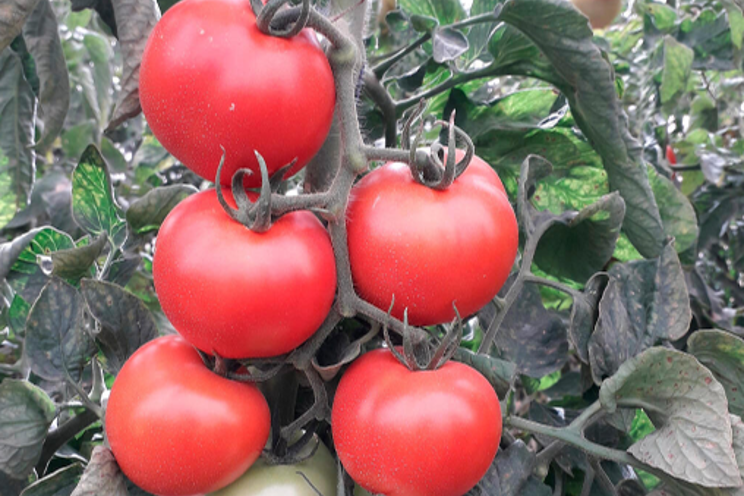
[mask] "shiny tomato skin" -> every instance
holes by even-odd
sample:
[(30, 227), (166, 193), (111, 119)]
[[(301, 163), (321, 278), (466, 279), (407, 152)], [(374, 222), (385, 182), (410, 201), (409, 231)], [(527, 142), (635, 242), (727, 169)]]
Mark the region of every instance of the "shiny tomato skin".
[(486, 379), (473, 369), (461, 363), (449, 362), (438, 370), (411, 372), (386, 349), (377, 349), (358, 358), (343, 375), (334, 398), (331, 421), (334, 444), (342, 464), (354, 480), (371, 493), (389, 496), (462, 496), (484, 476), (498, 449), (502, 428), (501, 411), (497, 395)]
[[(155, 287), (163, 310), (177, 331), (192, 344), (206, 353), (215, 353), (227, 358), (246, 358), (276, 356), (290, 351), (300, 345), (318, 329), (330, 310), (336, 291), (336, 273), (333, 249), (327, 231), (313, 214), (307, 211), (294, 212), (283, 216), (265, 233), (256, 233), (230, 218), (221, 207), (214, 189), (194, 194), (182, 202), (169, 214), (161, 228), (156, 241), (153, 272)], [(230, 190), (224, 190), (227, 202), (234, 204)]]
[[(299, 171), (320, 148), (330, 128), (335, 104), (335, 86), (330, 66), (312, 30), (306, 30), (289, 40), (265, 35), (258, 30), (249, 0), (183, 0), (169, 9), (152, 31), (143, 54), (139, 89), (142, 108), (153, 133), (167, 150), (197, 174), (214, 182), (224, 146), (226, 153), (221, 182), (227, 185), (237, 168), (249, 168), (259, 172), (254, 150), (263, 155), (270, 173), (298, 158), (297, 163), (287, 177)], [(246, 185), (257, 186), (260, 182), (259, 173), (246, 178)]]
[(407, 307), (409, 322), (414, 325), (432, 325), (451, 321), (455, 316), (453, 301), (462, 317), (473, 314), (494, 297), (507, 279), (517, 253), (518, 230), (515, 216), (498, 175), (483, 160), (475, 159), (464, 173), (446, 191), (436, 191), (415, 182), (408, 167), (401, 163), (388, 163), (365, 176), (352, 190), (347, 217), (349, 255), (354, 284), (361, 297), (386, 312), (394, 298), (393, 315), (401, 319)]
[(270, 427), (270, 413), (266, 400), (254, 385), (227, 380), (207, 369), (197, 351), (179, 336), (171, 335), (155, 339), (142, 347), (127, 361), (116, 378), (107, 405), (105, 422), (108, 441), (122, 471), (139, 487), (158, 496), (182, 496), (199, 495), (216, 490), (233, 482), (258, 458), (268, 438)]
[[(327, 447), (320, 441), (315, 452), (310, 458), (293, 465), (269, 465), (262, 458), (253, 464), (247, 472), (230, 485), (210, 495), (212, 496), (316, 496), (320, 494), (331, 496), (336, 494), (338, 471), (337, 464)], [(313, 445), (309, 443), (303, 454), (309, 455)], [(312, 486), (308, 483), (305, 477), (309, 480)]]

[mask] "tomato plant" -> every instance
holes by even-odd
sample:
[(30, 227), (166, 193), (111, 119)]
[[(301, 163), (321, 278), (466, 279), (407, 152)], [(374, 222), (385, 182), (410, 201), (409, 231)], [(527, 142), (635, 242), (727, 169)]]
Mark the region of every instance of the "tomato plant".
[[(265, 233), (255, 233), (229, 217), (221, 208), (215, 190), (210, 190), (194, 195), (177, 206), (164, 222), (158, 237), (153, 267), (153, 276), (159, 299), (164, 311), (180, 334), (204, 352), (231, 358), (276, 356), (296, 348), (314, 333), (323, 321), (334, 299), (336, 276), (333, 252), (327, 232), (316, 218), (308, 212), (295, 212), (282, 217)], [(235, 205), (230, 192), (225, 190), (227, 201)]]
[(263, 34), (256, 25), (256, 18), (247, 0), (185, 0), (177, 4), (166, 13), (154, 29), (143, 54), (140, 76), (140, 100), (149, 125), (162, 145), (192, 170), (207, 180), (214, 181), (222, 153), (221, 146), (225, 151), (225, 169), (221, 179), (226, 185), (238, 168), (251, 168), (255, 174), (246, 178), (246, 184), (257, 187), (260, 183), (254, 149), (263, 155), (271, 173), (297, 159), (288, 176), (300, 170), (320, 148), (330, 127), (335, 99), (333, 77), (327, 60), (312, 31), (307, 30), (288, 40)]
[(265, 399), (254, 385), (229, 381), (208, 370), (195, 350), (178, 336), (166, 336), (157, 339), (140, 348), (127, 362), (118, 375), (111, 391), (106, 414), (106, 432), (111, 448), (122, 471), (141, 488), (162, 496), (185, 496), (215, 491), (233, 482), (259, 457), (269, 435), (270, 413)]
[(501, 412), (498, 398), (491, 385), (477, 371), (463, 364), (450, 362), (437, 370), (410, 371), (387, 350), (375, 350), (356, 360), (343, 376), (335, 396), (331, 422), (335, 446), (344, 467), (355, 480), (371, 493), (392, 496), (456, 496), (464, 494), (483, 477), (496, 453), (501, 435)]
[(365, 176), (352, 190), (348, 214), (348, 232), (349, 254), (354, 283), (361, 296), (379, 308), (387, 310), (394, 301), (392, 314), (400, 319), (407, 308), (409, 322), (414, 325), (429, 325), (451, 321), (455, 315), (454, 305), (463, 317), (474, 313), (495, 296), (506, 280), (512, 267), (517, 250), (518, 236), (516, 219), (498, 175), (483, 161), (475, 157), (466, 171), (445, 191), (436, 191), (416, 182), (408, 166), (401, 163), (389, 163)]

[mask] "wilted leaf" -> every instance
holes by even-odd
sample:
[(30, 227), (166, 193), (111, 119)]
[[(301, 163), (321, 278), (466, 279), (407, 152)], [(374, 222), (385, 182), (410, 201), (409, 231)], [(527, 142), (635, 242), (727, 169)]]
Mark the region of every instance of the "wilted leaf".
[(84, 472), (79, 484), (72, 493), (71, 496), (128, 496), (127, 490), (124, 477), (111, 451), (104, 446), (96, 446), (93, 451), (90, 461)]
[(730, 412), (741, 417), (744, 413), (744, 340), (731, 334), (713, 330), (706, 330), (694, 332), (688, 341), (688, 352), (695, 356), (701, 363), (710, 369), (725, 389), (728, 400), (728, 406)]
[(24, 478), (31, 472), (41, 453), (42, 445), (50, 425), (56, 414), (55, 406), (44, 391), (27, 381), (4, 379), (0, 385), (0, 452), (0, 470), (15, 478)]
[(42, 149), (47, 148), (57, 136), (61, 130), (67, 114), (70, 98), (70, 86), (66, 63), (59, 36), (56, 17), (49, 0), (38, 0), (36, 7), (29, 17), (23, 29), (23, 36), (29, 51), (34, 59), (37, 73), (40, 81), (39, 102), (39, 115), (43, 123), (43, 133), (37, 146)]
[[(498, 351), (498, 357), (515, 364), (517, 372), (535, 378), (539, 378), (559, 369), (565, 364), (568, 357), (568, 342), (565, 324), (558, 315), (545, 309), (537, 287), (533, 285), (526, 285), (521, 291), (516, 301), (508, 311), (495, 340), (495, 347)], [(488, 328), (495, 314), (495, 305), (491, 302), (478, 313), (479, 323), (484, 330)], [(512, 284), (508, 282), (502, 290), (502, 297)]]
[(568, 332), (568, 336), (574, 347), (580, 359), (585, 363), (589, 363), (589, 353), (588, 348), (591, 335), (598, 317), (598, 306), (608, 280), (608, 275), (604, 273), (598, 273), (587, 282), (583, 291), (579, 294), (572, 295), (573, 301)]
[(29, 486), (22, 492), (20, 496), (69, 496), (72, 492), (77, 484), (79, 479), (83, 472), (83, 468), (79, 463), (75, 463), (46, 476), (38, 480)]
[(75, 288), (58, 278), (52, 278), (31, 308), (27, 321), (25, 350), (33, 372), (41, 377), (51, 380), (65, 380), (69, 376), (74, 380), (79, 380), (84, 364), (89, 360), (92, 350), (92, 341), (82, 327), (82, 299)]
[(336, 337), (341, 339), (342, 345), (333, 358), (331, 364), (324, 361), (322, 366), (318, 359), (318, 355), (314, 356), (311, 363), (313, 367), (319, 374), (323, 380), (327, 382), (332, 380), (340, 371), (343, 367), (359, 357), (362, 351), (362, 347), (379, 333), (379, 328), (371, 327), (367, 333), (352, 341), (347, 332), (341, 332)]
[(198, 190), (195, 187), (185, 184), (166, 186), (153, 189), (140, 198), (133, 202), (126, 213), (126, 219), (132, 231), (137, 234), (141, 234), (158, 229), (170, 211), (181, 201)]
[[(24, 77), (22, 62), (12, 49), (0, 50), (0, 226), (4, 226), (15, 216), (16, 212), (26, 206), (34, 180), (35, 172), (34, 132), (36, 107), (35, 96), (31, 87)], [(15, 9), (17, 5), (15, 1), (8, 8)], [(5, 33), (1, 27), (0, 33)]]
[(707, 487), (734, 487), (742, 484), (732, 445), (733, 438), (724, 389), (714, 376), (691, 355), (663, 348), (652, 348), (624, 363), (615, 375), (604, 382), (600, 390), (600, 402), (611, 414), (619, 407), (638, 406), (644, 409), (658, 429), (627, 449), (634, 457), (679, 479)]
[(114, 12), (124, 65), (121, 86), (121, 92), (111, 120), (107, 126), (107, 130), (112, 130), (128, 119), (137, 115), (142, 111), (139, 100), (139, 75), (142, 56), (147, 40), (152, 29), (160, 18), (160, 11), (157, 3), (153, 0), (120, 0), (113, 3)]
[(52, 274), (65, 279), (75, 281), (90, 274), (90, 269), (101, 254), (106, 246), (108, 239), (104, 236), (99, 236), (90, 243), (85, 245), (70, 249), (59, 251), (52, 253), (51, 257), (53, 265)]
[(107, 360), (107, 367), (112, 374), (118, 372), (125, 362), (138, 348), (156, 337), (158, 333), (156, 324), (151, 314), (140, 299), (115, 284), (94, 280), (86, 279), (81, 282), (81, 292), (92, 314), (101, 324), (101, 328), (96, 337)]
[(583, 283), (604, 267), (613, 254), (625, 213), (625, 203), (618, 193), (613, 193), (602, 198), (597, 202), (585, 208), (570, 220), (560, 221), (549, 228), (542, 237), (535, 254), (535, 263), (543, 270), (556, 277), (564, 277)]
[(119, 248), (126, 238), (126, 223), (119, 217), (119, 208), (115, 201), (108, 169), (103, 157), (94, 145), (89, 145), (83, 153), (79, 162), (72, 175), (72, 198), (73, 214), (76, 221), (81, 227), (94, 236), (107, 235), (113, 244)]
[(689, 298), (680, 262), (671, 242), (666, 247), (659, 259), (635, 261), (613, 266), (610, 272), (610, 279), (599, 304), (599, 318), (589, 343), (589, 355), (593, 377), (596, 384), (601, 384), (603, 377), (613, 375), (625, 361), (664, 340), (675, 341), (686, 334), (691, 317)]

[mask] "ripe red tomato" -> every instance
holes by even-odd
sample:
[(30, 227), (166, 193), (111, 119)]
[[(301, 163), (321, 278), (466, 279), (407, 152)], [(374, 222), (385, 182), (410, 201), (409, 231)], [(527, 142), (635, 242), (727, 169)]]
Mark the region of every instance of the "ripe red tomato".
[(483, 161), (475, 157), (466, 171), (446, 191), (436, 191), (415, 182), (408, 167), (401, 163), (389, 163), (371, 172), (353, 188), (347, 217), (349, 254), (354, 284), (361, 297), (387, 312), (394, 296), (393, 315), (401, 319), (407, 306), (409, 322), (414, 325), (430, 325), (452, 321), (454, 316), (453, 301), (463, 317), (477, 311), (496, 295), (508, 277), (517, 252), (518, 230), (515, 216), (497, 174)]
[(258, 458), (268, 438), (270, 427), (270, 412), (266, 401), (255, 385), (227, 380), (208, 370), (194, 348), (178, 336), (170, 335), (153, 340), (138, 350), (124, 365), (115, 380), (107, 406), (105, 422), (108, 441), (121, 469), (136, 485), (149, 492), (162, 496), (184, 496), (202, 494), (220, 489), (237, 479)]
[[(307, 211), (294, 212), (283, 216), (265, 233), (256, 233), (230, 218), (221, 207), (214, 190), (208, 190), (189, 197), (172, 210), (161, 227), (156, 243), (153, 272), (155, 287), (164, 312), (178, 332), (192, 344), (207, 353), (215, 352), (226, 358), (245, 358), (274, 356), (289, 352), (301, 344), (318, 329), (330, 310), (336, 291), (336, 273), (333, 249), (327, 232), (314, 215)], [(228, 202), (235, 206), (230, 190), (223, 190)]]
[(676, 165), (677, 163), (676, 153), (675, 152), (671, 145), (667, 145), (666, 148), (666, 157), (668, 162), (672, 165)]
[(448, 362), (438, 370), (411, 372), (386, 349), (379, 349), (366, 354), (354, 362), (342, 377), (334, 399), (331, 424), (334, 443), (341, 462), (353, 479), (371, 493), (389, 496), (461, 496), (474, 486), (486, 473), (497, 451), (502, 429), (501, 411), (497, 395), (485, 378), (472, 368), (458, 362)]
[(298, 157), (298, 162), (288, 176), (300, 170), (320, 148), (330, 128), (335, 104), (335, 88), (331, 69), (313, 31), (305, 30), (294, 38), (286, 39), (265, 35), (258, 30), (249, 0), (183, 0), (169, 9), (152, 31), (143, 55), (139, 83), (141, 105), (152, 131), (166, 149), (197, 174), (214, 182), (224, 146), (226, 152), (225, 165), (221, 179), (227, 185), (237, 168), (250, 168), (257, 173), (245, 179), (248, 186), (261, 184), (254, 149), (263, 156), (271, 173)]

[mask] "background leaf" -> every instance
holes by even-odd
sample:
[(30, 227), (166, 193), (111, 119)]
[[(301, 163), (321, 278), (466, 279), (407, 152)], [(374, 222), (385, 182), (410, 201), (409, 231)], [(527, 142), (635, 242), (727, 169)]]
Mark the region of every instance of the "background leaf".
[(741, 417), (744, 413), (744, 340), (731, 334), (713, 330), (706, 330), (694, 332), (688, 341), (688, 351), (713, 372), (716, 378), (723, 386), (727, 393), (729, 412)]

